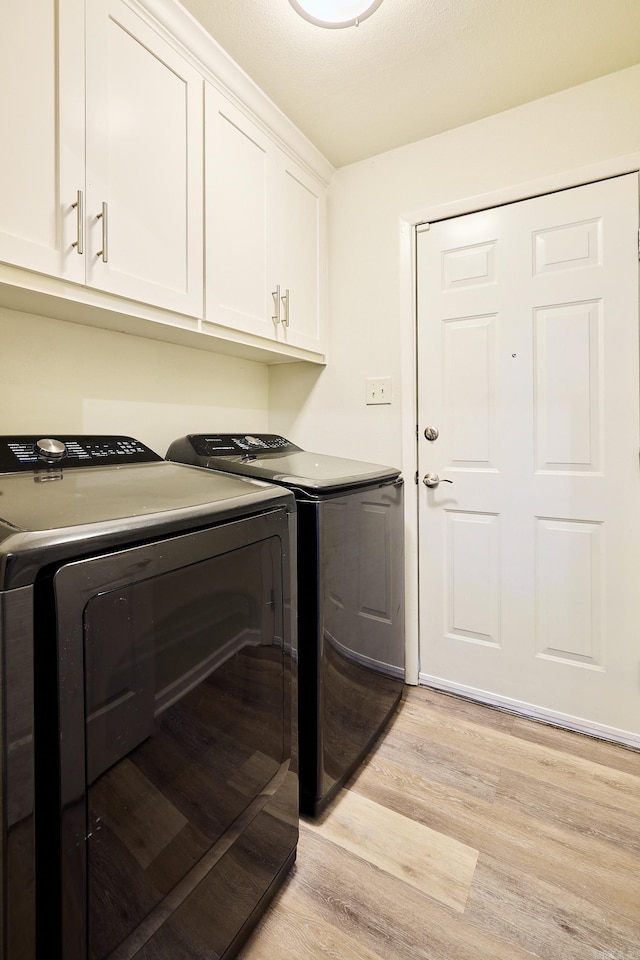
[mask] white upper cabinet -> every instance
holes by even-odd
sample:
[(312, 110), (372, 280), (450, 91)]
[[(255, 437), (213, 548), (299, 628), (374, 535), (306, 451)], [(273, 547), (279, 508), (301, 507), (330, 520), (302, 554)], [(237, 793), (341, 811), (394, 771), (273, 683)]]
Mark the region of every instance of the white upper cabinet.
[(87, 283), (100, 289), (193, 316), (202, 314), (202, 79), (198, 72), (121, 0), (91, 0), (87, 5), (87, 48), (86, 213)]
[(274, 362), (287, 358), (324, 362), (325, 222), (324, 193), (333, 168), (177, 2), (163, 0), (0, 0), (0, 119), (4, 147), (0, 150), (0, 305), (208, 349)]
[(0, 154), (0, 261), (190, 315), (202, 315), (202, 76), (121, 0), (88, 0), (85, 49), (85, 4), (79, 0), (4, 0), (0, 9), (0, 116), (6, 148)]
[(84, 184), (84, 1), (78, 0), (2, 0), (0, 7), (0, 126), (3, 144), (0, 154), (0, 260), (17, 266), (79, 282), (84, 281), (84, 260), (72, 245), (77, 238), (77, 209), (73, 207)]
[(205, 321), (274, 339), (284, 344), (320, 352), (324, 351), (321, 294), (324, 290), (323, 271), (324, 188), (321, 183), (294, 162), (253, 121), (210, 84), (205, 85), (205, 228), (206, 266), (205, 277)]
[(205, 87), (205, 321), (265, 337), (274, 336), (273, 302), (269, 292), (269, 232), (272, 215), (272, 199), (270, 195), (270, 165), (273, 146), (266, 135), (244, 114), (208, 82)]
[(271, 253), (271, 274), (280, 285), (281, 302), (280, 309), (280, 323), (276, 325), (278, 338), (289, 345), (309, 349), (324, 350), (323, 298), (326, 285), (324, 278), (325, 265), (324, 258), (324, 191), (318, 182), (281, 152), (277, 151), (273, 187), (274, 231)]

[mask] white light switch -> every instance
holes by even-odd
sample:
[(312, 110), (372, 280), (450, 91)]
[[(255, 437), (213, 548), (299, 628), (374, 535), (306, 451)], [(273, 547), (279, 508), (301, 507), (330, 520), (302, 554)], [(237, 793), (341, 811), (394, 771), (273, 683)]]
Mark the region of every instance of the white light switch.
[(377, 404), (391, 404), (392, 400), (392, 381), (391, 377), (386, 377), (382, 378), (366, 378), (366, 405)]

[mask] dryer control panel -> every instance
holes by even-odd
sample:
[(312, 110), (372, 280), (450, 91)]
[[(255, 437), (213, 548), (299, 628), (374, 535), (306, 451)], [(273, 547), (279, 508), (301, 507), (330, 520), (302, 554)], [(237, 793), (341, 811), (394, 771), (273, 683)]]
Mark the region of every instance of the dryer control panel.
[(224, 456), (229, 457), (245, 457), (253, 455), (263, 457), (272, 454), (282, 455), (288, 453), (300, 451), (300, 448), (283, 437), (278, 435), (268, 434), (252, 434), (244, 435), (238, 433), (234, 434), (192, 434), (187, 438), (197, 456), (202, 457)]
[(163, 459), (139, 441), (125, 436), (81, 435), (60, 435), (53, 437), (35, 435), (0, 436), (0, 473), (13, 473), (33, 470), (44, 467), (62, 466), (66, 469), (75, 467), (112, 466), (128, 463), (144, 463), (158, 461)]

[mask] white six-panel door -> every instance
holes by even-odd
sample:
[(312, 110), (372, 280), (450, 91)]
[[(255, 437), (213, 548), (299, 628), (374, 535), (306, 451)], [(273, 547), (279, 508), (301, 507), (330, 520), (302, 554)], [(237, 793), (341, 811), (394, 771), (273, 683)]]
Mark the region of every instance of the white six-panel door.
[[(640, 450), (638, 354), (638, 177), (629, 175), (436, 223), (418, 233), (418, 347), (419, 477), (434, 471), (443, 481), (419, 494), (421, 681), (532, 711), (573, 726), (640, 743)], [(423, 434), (426, 427), (436, 427), (440, 436), (431, 442)]]

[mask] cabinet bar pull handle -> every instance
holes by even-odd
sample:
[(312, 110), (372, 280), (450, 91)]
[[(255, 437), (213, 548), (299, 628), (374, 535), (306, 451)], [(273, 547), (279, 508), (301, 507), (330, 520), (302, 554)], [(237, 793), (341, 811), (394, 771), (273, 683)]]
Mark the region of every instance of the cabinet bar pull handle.
[(71, 207), (76, 209), (77, 219), (77, 239), (71, 245), (76, 248), (76, 252), (81, 256), (84, 252), (84, 212), (83, 191), (78, 189), (76, 202), (71, 205)]
[(285, 309), (283, 323), (284, 326), (289, 327), (290, 298), (290, 292), (287, 287), (285, 294), (281, 298), (284, 303)]
[(102, 249), (95, 254), (100, 257), (101, 256), (104, 263), (108, 263), (108, 205), (106, 202), (102, 202), (102, 212), (96, 215), (96, 219), (102, 218)]
[(280, 302), (281, 298), (280, 293), (280, 285), (277, 285), (275, 290), (271, 293), (274, 301), (274, 307), (275, 313), (272, 317), (272, 321), (276, 324), (280, 322)]

